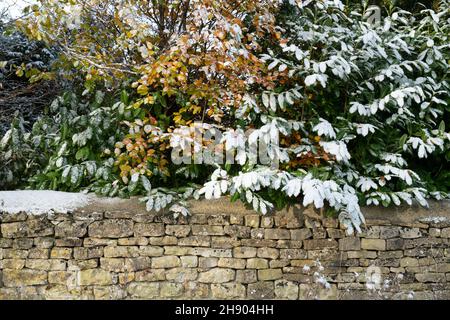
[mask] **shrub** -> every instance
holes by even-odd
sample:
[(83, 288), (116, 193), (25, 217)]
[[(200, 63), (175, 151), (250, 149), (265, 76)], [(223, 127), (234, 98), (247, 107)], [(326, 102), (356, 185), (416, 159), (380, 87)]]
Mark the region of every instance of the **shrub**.
[[(187, 214), (186, 201), (191, 198), (215, 198), (228, 194), (233, 201), (238, 199), (264, 214), (274, 209), (297, 203), (311, 205), (327, 214), (336, 214), (351, 233), (365, 222), (359, 205), (398, 205), (415, 201), (425, 206), (429, 197), (440, 199), (447, 197), (449, 176), (448, 166), (450, 136), (447, 131), (449, 91), (448, 75), (450, 20), (448, 1), (441, 2), (439, 12), (428, 9), (414, 13), (390, 8), (380, 22), (374, 24), (366, 20), (366, 6), (349, 10), (339, 1), (290, 1), (278, 6), (269, 1), (270, 8), (245, 2), (231, 13), (222, 1), (200, 2), (189, 8), (192, 18), (184, 22), (182, 14), (175, 17), (171, 24), (183, 27), (173, 29), (169, 38), (159, 29), (143, 35), (136, 29), (134, 16), (112, 31), (104, 28), (96, 40), (103, 46), (91, 46), (89, 54), (82, 56), (78, 50), (92, 41), (92, 13), (81, 6), (76, 16), (55, 8), (60, 0), (53, 0), (39, 10), (43, 16), (56, 9), (51, 25), (42, 18), (25, 25), (27, 33), (52, 43), (68, 36), (75, 44), (64, 48), (62, 58), (68, 71), (73, 67), (85, 77), (84, 87), (56, 99), (48, 113), (36, 122), (31, 133), (25, 133), (18, 119), (2, 141), (0, 158), (14, 159), (0, 169), (0, 177), (8, 177), (9, 187), (16, 185), (74, 191), (87, 190), (110, 196), (142, 195), (148, 210), (168, 208), (177, 214)], [(170, 161), (172, 152), (190, 146), (195, 133), (211, 129), (225, 132), (217, 147), (231, 154), (235, 164), (186, 164)], [(269, 159), (279, 167), (252, 162), (254, 151), (244, 149), (244, 131), (253, 129), (248, 141), (266, 141)], [(107, 24), (117, 25), (114, 12), (99, 13)], [(196, 151), (209, 149), (212, 144), (205, 140), (193, 146)], [(202, 25), (202, 12), (211, 14), (210, 25)], [(221, 49), (207, 47), (212, 38)], [(23, 180), (14, 178), (27, 167)], [(50, 36), (54, 26), (62, 33)], [(125, 14), (126, 8), (118, 7), (116, 13)], [(226, 35), (218, 32), (224, 26), (228, 26)], [(197, 120), (204, 121), (200, 127), (193, 124)], [(195, 38), (196, 31), (207, 37)], [(111, 55), (101, 54), (111, 48)], [(187, 36), (186, 29), (195, 31)], [(102, 9), (100, 1), (95, 9)]]

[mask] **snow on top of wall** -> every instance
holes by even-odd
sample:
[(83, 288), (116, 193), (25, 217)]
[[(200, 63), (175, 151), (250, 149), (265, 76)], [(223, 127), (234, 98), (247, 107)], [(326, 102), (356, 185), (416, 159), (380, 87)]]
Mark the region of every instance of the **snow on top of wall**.
[(16, 191), (0, 191), (0, 212), (10, 213), (12, 214), (22, 212), (38, 215), (47, 213), (51, 211), (62, 213), (66, 213), (89, 204), (94, 197), (91, 195), (80, 193), (72, 193), (52, 191), (42, 190), (33, 191), (29, 190), (20, 190)]

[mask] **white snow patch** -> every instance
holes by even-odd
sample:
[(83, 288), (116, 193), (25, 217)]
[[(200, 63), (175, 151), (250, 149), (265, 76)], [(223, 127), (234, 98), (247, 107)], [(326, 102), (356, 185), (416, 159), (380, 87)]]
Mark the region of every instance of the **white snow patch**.
[(443, 217), (440, 216), (436, 217), (427, 217), (419, 220), (426, 223), (426, 222), (437, 223), (445, 222), (449, 219), (447, 217)]
[(22, 212), (36, 215), (43, 214), (50, 212), (66, 213), (87, 205), (94, 199), (93, 195), (78, 193), (72, 193), (52, 191), (43, 190), (29, 191), (17, 190), (19, 191), (4, 191), (0, 192), (0, 212), (8, 213), (12, 214)]

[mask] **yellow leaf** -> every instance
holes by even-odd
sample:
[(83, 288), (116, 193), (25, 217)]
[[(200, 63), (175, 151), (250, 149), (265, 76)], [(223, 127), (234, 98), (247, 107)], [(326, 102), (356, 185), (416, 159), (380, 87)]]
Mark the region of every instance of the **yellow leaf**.
[(144, 85), (139, 85), (137, 89), (138, 94), (142, 95), (146, 95), (148, 92), (148, 87)]

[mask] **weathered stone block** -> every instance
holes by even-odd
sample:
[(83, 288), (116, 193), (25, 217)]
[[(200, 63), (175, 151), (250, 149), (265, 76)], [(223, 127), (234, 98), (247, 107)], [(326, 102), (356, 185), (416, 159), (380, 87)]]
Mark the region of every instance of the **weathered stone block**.
[(368, 239), (376, 239), (380, 238), (380, 234), (381, 230), (380, 231), (380, 226), (370, 226), (365, 231), (362, 236)]
[(290, 235), (292, 240), (303, 240), (308, 239), (312, 237), (312, 234), (311, 229), (305, 228), (301, 228), (303, 229), (296, 229), (290, 230)]
[(78, 284), (81, 285), (109, 285), (114, 284), (113, 282), (113, 278), (112, 274), (108, 271), (103, 270), (99, 269), (88, 269), (86, 270), (82, 270), (78, 272)]
[(194, 268), (198, 266), (198, 257), (196, 256), (182, 256), (180, 257), (181, 261), (182, 267), (187, 268)]
[(142, 270), (147, 269), (151, 267), (151, 262), (150, 258), (146, 257), (138, 257), (136, 258), (100, 258), (100, 267), (105, 270), (109, 271), (118, 272), (130, 272)]
[(50, 258), (50, 249), (46, 248), (38, 248), (34, 247), (29, 250), (28, 258), (33, 259), (46, 259)]
[(285, 229), (265, 229), (265, 239), (270, 239), (274, 240), (283, 239), (290, 239), (291, 235), (289, 230)]
[(279, 249), (271, 248), (258, 248), (257, 251), (257, 256), (261, 258), (277, 259), (279, 257), (280, 253), (279, 254)]
[(16, 249), (30, 249), (33, 245), (33, 239), (29, 238), (18, 238), (13, 240), (13, 244), (12, 247)]
[(204, 299), (209, 297), (209, 284), (201, 283), (200, 283), (196, 281), (191, 281), (184, 284), (184, 288), (185, 292), (184, 295), (186, 298), (199, 299)]
[(64, 221), (55, 226), (55, 236), (59, 238), (79, 238), (84, 237), (87, 233), (87, 228), (89, 224), (89, 222), (83, 221)]
[(53, 258), (65, 259), (67, 260), (72, 258), (72, 254), (73, 250), (72, 248), (59, 247), (55, 247), (51, 250), (50, 257)]
[(281, 249), (280, 252), (280, 258), (283, 259), (306, 259), (308, 254), (306, 250), (300, 249)]
[(258, 280), (261, 281), (265, 281), (276, 280), (281, 279), (283, 275), (281, 269), (264, 269), (262, 270), (258, 270)]
[(257, 282), (257, 271), (255, 270), (237, 270), (236, 273), (236, 282), (245, 284)]
[(405, 257), (400, 260), (400, 266), (403, 267), (415, 267), (419, 266), (419, 260), (417, 258)]
[[(323, 248), (325, 249), (317, 250), (311, 250), (305, 251), (307, 254), (307, 259), (317, 260), (322, 261), (335, 260), (342, 259), (345, 252), (339, 251), (337, 249), (331, 248)], [(305, 257), (299, 257), (299, 259), (305, 259)]]
[(431, 282), (435, 283), (435, 282), (439, 283), (440, 282), (446, 282), (446, 277), (444, 273), (417, 273), (415, 276), (417, 280), (417, 281), (422, 282), (428, 283)]
[(134, 281), (135, 279), (135, 273), (133, 272), (127, 272), (123, 273), (118, 273), (118, 283), (121, 285), (125, 285), (130, 283)]
[(130, 283), (128, 286), (127, 291), (133, 298), (146, 299), (154, 298), (159, 296), (159, 283), (157, 282), (133, 282), (135, 283)]
[(261, 281), (263, 282), (249, 283), (247, 289), (247, 298), (250, 299), (256, 300), (263, 299), (272, 299), (275, 297), (275, 293), (274, 282), (270, 281)]
[(237, 247), (233, 249), (233, 257), (238, 258), (251, 258), (256, 257), (256, 248), (248, 247)]
[(448, 227), (443, 229), (442, 229), (441, 233), (441, 237), (446, 238), (450, 238), (450, 227)]
[(188, 247), (170, 246), (165, 246), (164, 249), (164, 255), (175, 255), (179, 256), (188, 255), (192, 247)]
[(189, 236), (189, 237), (178, 239), (178, 245), (181, 246), (188, 246), (205, 247), (209, 247), (211, 243), (211, 239), (210, 236)]
[(225, 226), (224, 229), (224, 233), (233, 237), (240, 238), (250, 238), (251, 234), (251, 228), (246, 226), (235, 225), (231, 225), (229, 226)]
[(356, 237), (347, 237), (345, 238), (339, 239), (339, 250), (344, 251), (357, 251), (361, 249), (361, 242), (360, 238)]
[(190, 218), (190, 223), (193, 224), (207, 224), (207, 215), (203, 214), (193, 214)]
[(166, 279), (166, 270), (162, 269), (147, 269), (145, 270), (139, 271), (135, 273), (135, 280), (139, 282), (158, 281), (162, 281)]
[(145, 246), (149, 244), (149, 242), (148, 238), (144, 237), (133, 237), (129, 238), (119, 238), (117, 244), (120, 246), (133, 246), (137, 245), (138, 246)]
[(313, 239), (325, 239), (327, 235), (326, 229), (322, 227), (317, 228), (313, 229)]
[(41, 288), (38, 299), (55, 300), (73, 300), (88, 299), (92, 299), (95, 297), (89, 293), (92, 293), (87, 290), (83, 290), (79, 288), (72, 288), (69, 290), (66, 285), (54, 284)]
[(274, 282), (275, 291), (275, 295), (277, 299), (288, 300), (294, 300), (298, 299), (299, 291), (299, 287), (295, 282), (283, 280), (278, 280)]
[(429, 231), (429, 235), (432, 237), (441, 237), (441, 229), (435, 228), (430, 228)]
[(34, 238), (34, 246), (38, 248), (49, 248), (53, 247), (55, 240), (54, 238), (50, 237), (36, 237), (38, 238)]
[(2, 238), (0, 236), (0, 248), (9, 248), (13, 246), (13, 241), (12, 239)]
[(154, 213), (147, 212), (145, 213), (138, 213), (133, 215), (132, 219), (134, 222), (143, 223), (150, 223), (155, 221), (155, 218), (157, 218), (157, 215)]
[(57, 270), (61, 271), (66, 269), (66, 261), (58, 259), (27, 259), (26, 262), (26, 268), (31, 269), (48, 271), (53, 270)]
[(176, 297), (182, 295), (184, 289), (183, 285), (179, 283), (175, 283), (163, 282), (160, 286), (160, 296), (163, 297)]
[(277, 242), (276, 240), (260, 239), (241, 239), (240, 242), (242, 247), (257, 247), (255, 248), (262, 247), (275, 247), (277, 246)]
[(83, 243), (83, 240), (79, 238), (65, 238), (63, 239), (56, 239), (55, 242), (55, 246), (60, 247), (81, 247)]
[(26, 266), (25, 265), (26, 260), (24, 259), (2, 259), (0, 262), (0, 268), (3, 269), (22, 269)]
[(210, 225), (219, 225), (223, 226), (228, 225), (230, 224), (229, 219), (229, 215), (225, 214), (213, 214), (207, 217), (207, 223)]
[(186, 283), (187, 281), (191, 281), (196, 280), (198, 275), (198, 271), (196, 269), (188, 268), (173, 268), (171, 269), (166, 271), (166, 280), (181, 283)]
[(125, 298), (127, 294), (126, 291), (120, 286), (117, 285), (113, 286), (102, 286), (94, 287), (93, 290), (93, 294), (95, 299), (98, 300), (117, 300)]
[(13, 222), (17, 222), (24, 221), (28, 219), (28, 214), (27, 214), (23, 212), (18, 212), (20, 213), (8, 214), (0, 214), (0, 222), (5, 223)]
[(211, 287), (211, 291), (213, 298), (220, 299), (244, 299), (246, 296), (246, 290), (245, 286), (239, 283), (223, 283), (221, 284), (212, 284)]
[(80, 212), (81, 211), (76, 211), (71, 214), (71, 216), (74, 220), (85, 221), (95, 221), (102, 220), (104, 216), (102, 212), (87, 212), (83, 210)]
[(230, 224), (235, 225), (243, 225), (244, 221), (244, 216), (240, 214), (230, 214)]
[(361, 248), (367, 250), (386, 250), (386, 240), (382, 239), (365, 239), (364, 237), (361, 241)]
[[(338, 299), (338, 293), (337, 286), (333, 284), (328, 288), (319, 287), (318, 288), (311, 284), (305, 284), (301, 283), (299, 289), (299, 299), (304, 300), (334, 300)], [(353, 285), (355, 284), (350, 284)]]
[(86, 259), (90, 259), (102, 257), (104, 253), (104, 250), (102, 246), (99, 246), (95, 247), (76, 247), (73, 252), (74, 254), (74, 258), (79, 260)]
[(395, 226), (381, 226), (380, 229), (380, 238), (383, 239), (387, 239), (399, 237), (400, 233), (400, 228)]
[(246, 268), (249, 269), (266, 269), (269, 267), (267, 259), (257, 258), (251, 258), (247, 260), (247, 263)]
[(218, 261), (219, 259), (215, 257), (200, 257), (199, 260), (199, 268), (206, 269), (208, 269), (213, 268), (218, 266)]
[[(389, 267), (399, 267), (400, 265), (400, 260), (395, 258), (391, 258), (383, 259), (379, 258), (375, 261), (374, 265), (378, 266)], [(353, 265), (355, 266), (359, 265), (357, 264)]]
[[(157, 246), (140, 246), (139, 249), (139, 254), (140, 256), (151, 257), (155, 257), (162, 256), (165, 250), (161, 247)], [(175, 248), (180, 248), (178, 247), (177, 247)]]
[(419, 228), (404, 228), (400, 229), (400, 237), (408, 239), (419, 238), (423, 235), (422, 234)]
[(277, 212), (274, 217), (274, 222), (277, 227), (292, 229), (296, 229), (300, 228), (304, 226), (303, 215), (299, 214), (295, 214), (294, 212), (290, 211), (280, 211), (282, 212)]
[(18, 287), (38, 285), (43, 285), (47, 284), (47, 272), (43, 271), (24, 269), (19, 270), (9, 269), (3, 269), (3, 277), (2, 281), (5, 287)]
[(101, 238), (84, 238), (83, 241), (83, 246), (86, 247), (106, 246), (116, 246), (118, 242), (119, 241), (115, 239)]
[(104, 257), (112, 257), (110, 258), (117, 257), (138, 257), (140, 254), (140, 249), (136, 246), (108, 246), (104, 247)]
[(219, 226), (201, 225), (192, 225), (192, 234), (195, 236), (202, 236), (221, 235), (225, 235), (224, 231), (223, 226)]
[(245, 226), (247, 226), (253, 228), (259, 228), (260, 219), (260, 215), (246, 215), (244, 218), (245, 222)]
[(226, 249), (206, 248), (195, 247), (193, 248), (189, 248), (188, 254), (191, 255), (195, 255), (205, 257), (232, 257), (232, 250), (230, 249)]
[(338, 248), (338, 243), (336, 240), (330, 239), (315, 239), (311, 240), (305, 240), (303, 241), (303, 245), (304, 249), (309, 250), (315, 250), (325, 248)]
[(343, 230), (332, 228), (328, 228), (326, 229), (328, 237), (332, 239), (340, 239), (345, 237), (345, 232)]
[(48, 274), (48, 282), (51, 284), (59, 284), (64, 285), (68, 287), (73, 287), (77, 286), (77, 272), (57, 271), (50, 271)]
[(323, 218), (322, 221), (322, 225), (326, 228), (338, 228), (339, 224), (339, 220), (335, 218), (329, 217), (327, 218)]
[(34, 218), (30, 218), (25, 222), (26, 226), (27, 233), (27, 237), (40, 237), (53, 236), (54, 234), (54, 227), (52, 223), (44, 217), (32, 217)]
[(175, 256), (164, 256), (162, 257), (156, 257), (152, 259), (152, 268), (172, 268), (181, 266), (181, 261), (179, 257)]
[(284, 249), (289, 248), (296, 248), (298, 249), (303, 247), (303, 242), (299, 240), (277, 240), (277, 243), (276, 248), (280, 248)]
[(176, 238), (184, 237), (188, 236), (191, 231), (191, 227), (188, 225), (167, 225), (165, 231), (166, 234), (168, 235), (178, 237)]
[(393, 238), (395, 239), (390, 239), (386, 240), (386, 249), (389, 250), (401, 250), (405, 248), (405, 246), (404, 239), (398, 238)]
[(218, 265), (219, 267), (237, 269), (245, 269), (246, 265), (246, 261), (245, 259), (233, 258), (220, 258), (218, 261)]
[(290, 265), (293, 267), (302, 267), (307, 266), (305, 269), (305, 271), (310, 269), (309, 268), (315, 264), (315, 262), (314, 260), (304, 259), (295, 259), (297, 260), (292, 260), (290, 261)]
[(98, 259), (91, 259), (87, 260), (69, 260), (68, 263), (68, 270), (71, 271), (81, 270), (92, 269), (96, 268), (98, 265)]
[(214, 268), (210, 270), (205, 272), (200, 273), (198, 278), (198, 282), (205, 283), (223, 283), (231, 281), (233, 281), (235, 277), (235, 271), (231, 269), (219, 268)]
[(11, 238), (26, 237), (27, 235), (27, 231), (25, 222), (14, 222), (12, 223), (2, 223), (0, 227), (1, 231), (2, 237), (7, 238)]
[(88, 229), (88, 233), (90, 237), (105, 238), (120, 238), (129, 237), (133, 235), (133, 226), (134, 224), (132, 220), (122, 219), (106, 219), (108, 220), (96, 221), (89, 225)]
[(176, 237), (172, 236), (164, 236), (162, 237), (150, 237), (149, 240), (150, 245), (163, 246), (173, 245), (177, 245), (178, 244), (178, 240)]
[(122, 211), (107, 211), (104, 213), (104, 217), (107, 219), (131, 219), (133, 218), (135, 214), (134, 212)]
[(393, 251), (379, 252), (378, 257), (380, 259), (386, 259), (399, 258), (403, 257), (403, 251), (401, 250), (396, 250), (398, 251)]
[(134, 235), (137, 237), (143, 236), (146, 237), (154, 237), (163, 236), (165, 233), (164, 224), (162, 223), (136, 223), (134, 227)]
[(236, 238), (231, 238), (227, 236), (214, 236), (212, 237), (211, 238), (211, 247), (213, 248), (230, 249), (236, 247), (240, 245), (240, 241)]
[(262, 218), (261, 216), (260, 226), (263, 228), (272, 228), (274, 224), (274, 219), (271, 217), (263, 216)]

